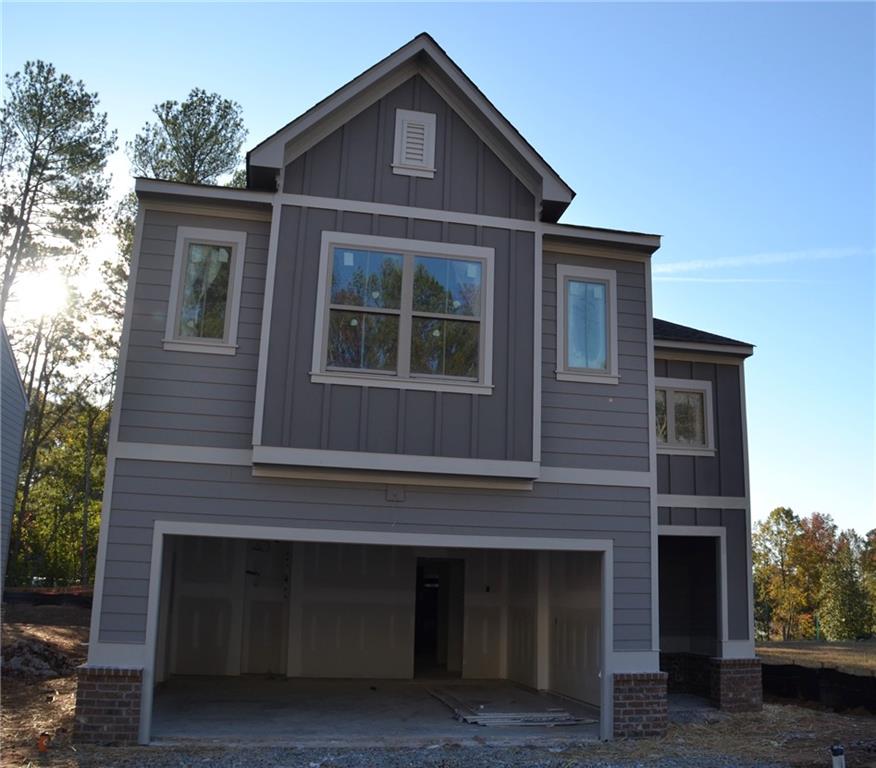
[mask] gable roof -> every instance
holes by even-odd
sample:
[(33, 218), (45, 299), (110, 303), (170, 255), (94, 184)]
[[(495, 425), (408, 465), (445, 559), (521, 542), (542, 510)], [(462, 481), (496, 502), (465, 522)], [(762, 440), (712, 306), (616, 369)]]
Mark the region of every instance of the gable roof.
[(502, 160), (514, 170), (527, 169), (523, 181), (536, 182), (537, 189), (531, 190), (542, 204), (542, 219), (555, 222), (575, 196), (574, 191), (487, 98), (429, 34), (422, 33), (403, 46), (337, 90), (253, 148), (247, 154), (247, 168), (251, 179), (257, 169), (279, 169), (315, 144), (319, 139), (369, 106), (390, 90), (416, 74), (422, 74), (439, 93), (467, 122), (480, 124), (475, 130), (481, 133), (488, 129), (484, 139)]
[(737, 353), (749, 355), (753, 353), (753, 345), (748, 343), (657, 318), (653, 318), (653, 333), (656, 346), (661, 346), (660, 342), (670, 342), (662, 346), (677, 346), (684, 345), (692, 349), (698, 346), (712, 346), (726, 349), (720, 350), (729, 353)]

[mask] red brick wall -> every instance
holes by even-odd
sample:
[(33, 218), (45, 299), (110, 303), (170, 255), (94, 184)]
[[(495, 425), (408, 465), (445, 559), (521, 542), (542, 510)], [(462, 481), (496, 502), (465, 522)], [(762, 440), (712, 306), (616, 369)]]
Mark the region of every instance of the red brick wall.
[(762, 688), (761, 663), (759, 659), (726, 659), (712, 658), (711, 663), (711, 699), (719, 709), (732, 712), (757, 711), (762, 708)]
[(667, 700), (667, 676), (665, 672), (655, 673), (626, 673), (614, 675), (614, 737), (638, 737), (659, 736), (665, 733), (668, 721)]
[(75, 715), (74, 740), (80, 743), (108, 743), (137, 744), (139, 728), (142, 670), (107, 667), (92, 667), (85, 665), (78, 668), (78, 684)]

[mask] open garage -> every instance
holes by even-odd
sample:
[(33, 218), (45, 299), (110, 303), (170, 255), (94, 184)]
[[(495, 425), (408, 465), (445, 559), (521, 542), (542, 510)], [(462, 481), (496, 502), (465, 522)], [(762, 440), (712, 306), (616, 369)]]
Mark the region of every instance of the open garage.
[(602, 697), (604, 632), (603, 551), (557, 551), (239, 538), (197, 535), (165, 535), (155, 629), (154, 699), (151, 738), (158, 741), (190, 738), (327, 742), (400, 742), (494, 734), (501, 736), (596, 738)]

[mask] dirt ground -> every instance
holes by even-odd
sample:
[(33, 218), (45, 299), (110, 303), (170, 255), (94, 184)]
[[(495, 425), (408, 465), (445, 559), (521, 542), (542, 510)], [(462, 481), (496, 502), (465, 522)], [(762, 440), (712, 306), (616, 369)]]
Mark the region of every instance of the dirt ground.
[(816, 668), (825, 667), (852, 674), (876, 675), (876, 640), (851, 642), (825, 642), (803, 641), (774, 642), (758, 645), (757, 653), (765, 663), (778, 664), (794, 664), (799, 666)]
[[(464, 755), (450, 745), (437, 750), (384, 750), (334, 755), (328, 763), (316, 750), (266, 750), (256, 755), (249, 751), (211, 747), (117, 748), (76, 747), (71, 742), (75, 696), (75, 676), (31, 679), (3, 674), (0, 693), (0, 765), (19, 768), (48, 765), (67, 768), (96, 768), (104, 766), (286, 766), (360, 766), (370, 768), (381, 766), (504, 766), (570, 768), (581, 765), (628, 766), (675, 766), (709, 768), (716, 766), (792, 766), (796, 768), (819, 768), (830, 764), (826, 748), (836, 740), (845, 746), (848, 768), (876, 768), (876, 716), (841, 714), (789, 704), (767, 703), (761, 713), (718, 716), (715, 722), (672, 724), (665, 738), (582, 745), (552, 755), (550, 750), (516, 750)], [(18, 640), (39, 640), (67, 656), (74, 665), (85, 660), (89, 610), (75, 607), (12, 605), (3, 607), (2, 644), (5, 649)], [(36, 745), (42, 733), (48, 734), (48, 751), (42, 755)]]

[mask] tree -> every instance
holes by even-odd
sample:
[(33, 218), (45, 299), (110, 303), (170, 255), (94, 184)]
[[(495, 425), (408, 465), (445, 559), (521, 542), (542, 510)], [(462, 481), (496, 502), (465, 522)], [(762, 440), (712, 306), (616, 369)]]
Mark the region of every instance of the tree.
[(96, 111), (99, 103), (97, 94), (87, 92), (82, 81), (74, 82), (67, 74), (58, 74), (52, 65), (42, 61), (26, 62), (23, 70), (6, 77), (7, 96), (0, 115), (0, 192), (3, 207), (0, 216), (0, 249), (3, 261), (2, 284), (0, 288), (0, 313), (2, 317), (16, 277), (21, 270), (36, 266), (40, 260), (55, 255), (69, 255), (96, 232), (108, 196), (109, 180), (106, 170), (107, 157), (116, 147), (116, 133), (108, 131), (106, 114)]
[(867, 532), (861, 553), (860, 564), (863, 584), (868, 596), (868, 603), (870, 607), (871, 619), (870, 634), (876, 634), (876, 527)]
[(872, 618), (867, 594), (863, 585), (859, 564), (863, 541), (852, 531), (844, 531), (838, 538), (835, 552), (826, 564), (822, 581), (822, 594), (821, 625), (828, 640), (852, 640), (860, 638), (868, 634), (871, 628)]
[(778, 625), (783, 640), (791, 639), (796, 630), (800, 611), (805, 605), (805, 594), (801, 584), (797, 567), (794, 561), (794, 544), (801, 531), (800, 520), (790, 508), (779, 507), (773, 510), (765, 521), (761, 521), (753, 538), (753, 558), (755, 569), (754, 579), (761, 599), (768, 603), (755, 611), (766, 612)]
[(166, 101), (155, 106), (153, 111), (158, 121), (145, 124), (142, 130), (128, 146), (135, 172), (141, 175), (193, 184), (214, 184), (220, 176), (233, 173), (239, 164), (242, 145), (247, 133), (243, 125), (240, 104), (195, 87), (184, 102)]
[(837, 527), (830, 516), (815, 512), (809, 517), (801, 518), (799, 533), (792, 542), (790, 556), (798, 574), (798, 582), (803, 593), (803, 603), (802, 610), (812, 629), (808, 632), (801, 632), (803, 636), (815, 634), (821, 601), (821, 585), (824, 566), (829, 560), (835, 550)]

